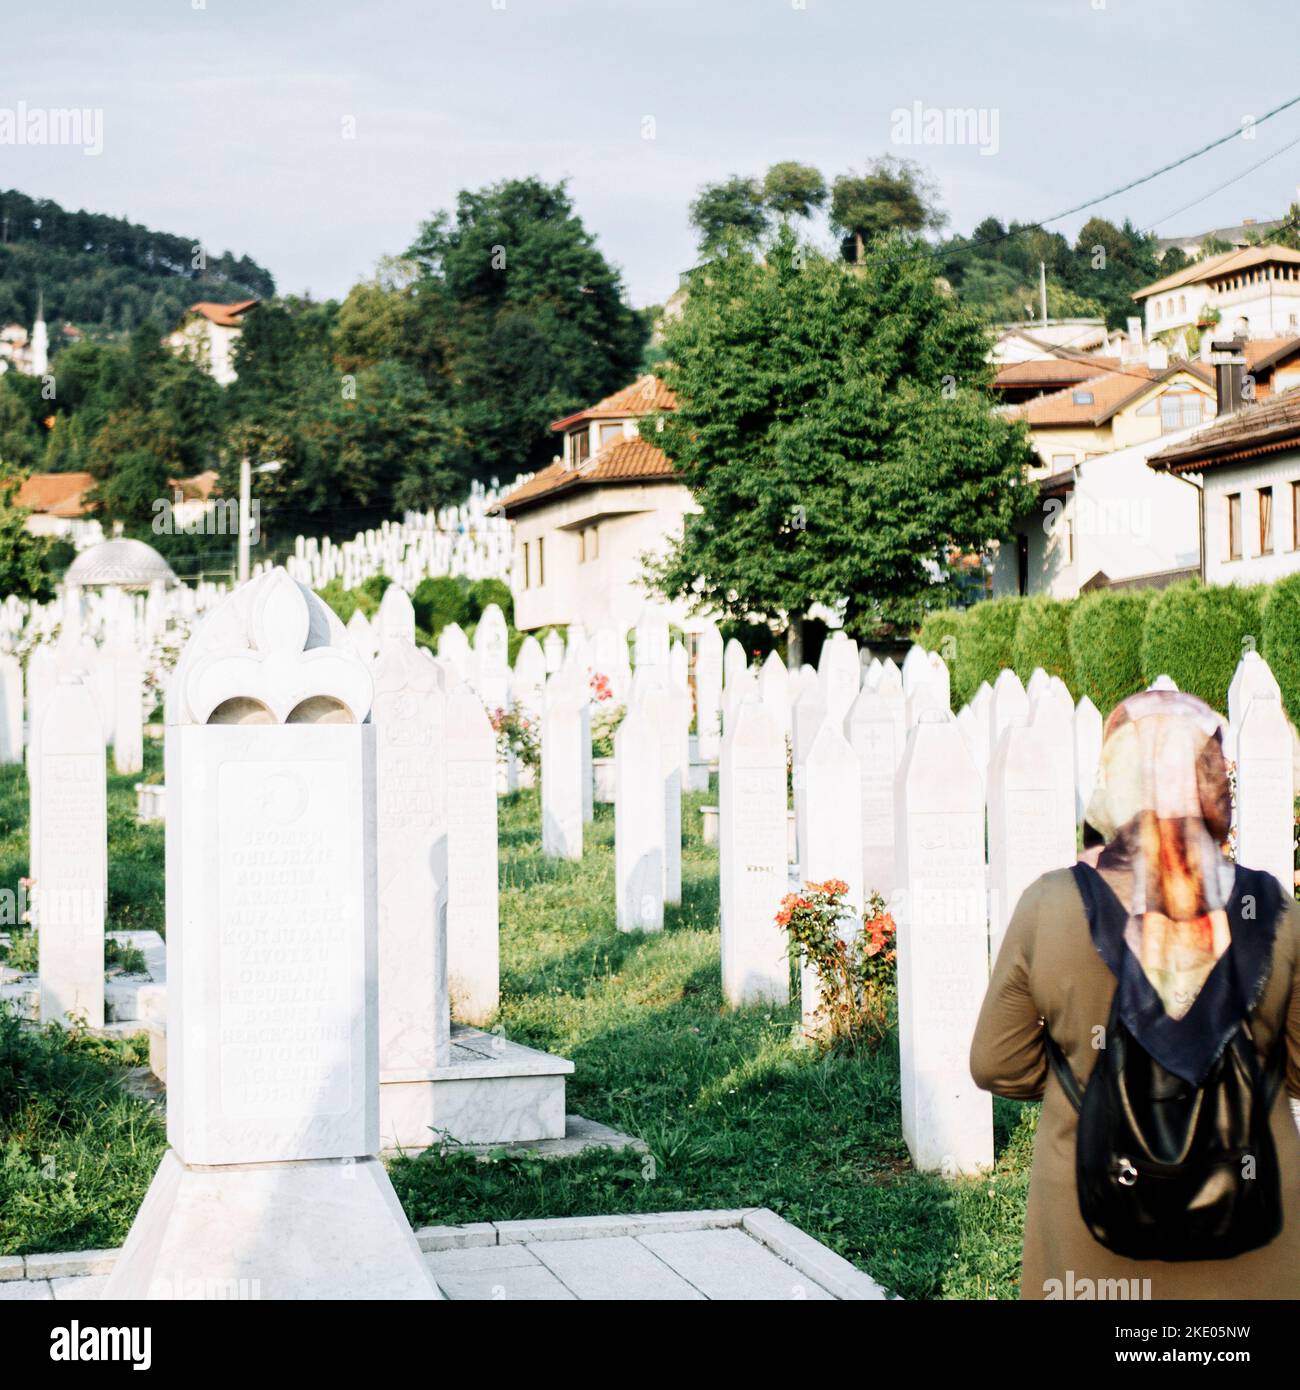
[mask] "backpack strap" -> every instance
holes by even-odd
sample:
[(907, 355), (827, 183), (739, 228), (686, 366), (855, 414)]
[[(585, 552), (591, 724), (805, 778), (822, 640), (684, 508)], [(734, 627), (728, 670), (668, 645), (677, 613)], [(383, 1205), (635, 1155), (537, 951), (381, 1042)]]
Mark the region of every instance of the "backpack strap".
[(1043, 1026), (1043, 1037), (1048, 1060), (1060, 1086), (1076, 1113), (1081, 1110), (1083, 1091), (1061, 1048), (1049, 1031), (1045, 1020)]

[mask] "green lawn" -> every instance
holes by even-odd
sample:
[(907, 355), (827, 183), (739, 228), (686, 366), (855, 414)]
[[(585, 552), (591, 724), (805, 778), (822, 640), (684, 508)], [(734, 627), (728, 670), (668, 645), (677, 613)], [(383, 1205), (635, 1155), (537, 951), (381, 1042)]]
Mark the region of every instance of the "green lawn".
[[(992, 1176), (949, 1183), (912, 1171), (900, 1131), (896, 1046), (865, 1057), (821, 1056), (793, 1044), (796, 1009), (725, 1010), (719, 980), (716, 856), (700, 842), (698, 808), (709, 796), (687, 798), (682, 907), (670, 910), (665, 932), (650, 936), (621, 934), (613, 926), (613, 818), (600, 807), (581, 864), (553, 863), (540, 856), (537, 795), (528, 792), (503, 803), (501, 821), (502, 1023), (508, 1036), (574, 1059), (568, 1108), (646, 1139), (651, 1155), (599, 1153), (552, 1161), (503, 1156), (486, 1162), (453, 1149), (393, 1162), (391, 1176), (414, 1224), (764, 1204), (827, 1243), (905, 1297), (1015, 1297), (1035, 1107), (995, 1103), (998, 1166)], [(112, 1245), (123, 1240), (164, 1141), (158, 1116), (115, 1085), (121, 1064), (139, 1060), (131, 1050), (10, 1028), (0, 1035), (0, 1253)], [(134, 825), (132, 778), (110, 780), (110, 926), (162, 926), (162, 833)], [(0, 775), (0, 883), (13, 886), (25, 868), (26, 789), (18, 769)]]

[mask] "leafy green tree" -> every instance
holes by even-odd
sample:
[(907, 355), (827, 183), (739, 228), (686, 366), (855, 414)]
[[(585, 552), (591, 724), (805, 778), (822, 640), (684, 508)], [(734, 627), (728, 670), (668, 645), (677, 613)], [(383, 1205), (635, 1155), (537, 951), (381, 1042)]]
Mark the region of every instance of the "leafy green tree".
[(845, 605), (848, 628), (865, 636), (886, 623), (913, 622), (952, 552), (973, 550), (1007, 533), (1027, 491), (1020, 486), (1028, 451), (1022, 427), (990, 414), (984, 332), (975, 316), (961, 309), (939, 283), (934, 262), (915, 238), (894, 237), (873, 245), (855, 274), (801, 245), (786, 227), (760, 260), (739, 248), (692, 273), (684, 314), (665, 328), (670, 365), (664, 373), (680, 404), (655, 439), (679, 468), (701, 511), (686, 517), (683, 538), (652, 574), (661, 591), (716, 608), (725, 618), (790, 624), (791, 647), (799, 649), (803, 616), (813, 604)]
[(619, 271), (608, 262), (574, 210), (566, 186), (526, 177), (460, 193), (454, 214), (441, 213), (425, 223), (407, 255), (418, 266), (410, 337), (427, 383), (444, 383), (465, 472), (476, 478), (510, 477), (520, 470), (544, 466), (556, 452), (550, 422), (628, 383), (637, 368), (647, 334), (647, 322), (626, 303)]
[(913, 161), (884, 156), (871, 162), (862, 175), (847, 173), (836, 178), (832, 187), (830, 212), (832, 224), (843, 236), (845, 257), (857, 263), (863, 261), (868, 241), (894, 231), (915, 232), (940, 228), (947, 219), (937, 205), (937, 190), (922, 168)]
[(51, 547), (49, 539), (32, 535), (24, 528), (29, 512), (13, 504), (14, 484), (0, 488), (0, 592), (26, 600), (46, 601), (53, 596), (54, 588), (46, 563)]
[(756, 179), (735, 175), (724, 181), (702, 186), (689, 208), (689, 221), (698, 233), (700, 252), (705, 258), (716, 255), (735, 240), (746, 246), (756, 245), (768, 230), (769, 215), (764, 188)]
[(782, 161), (770, 167), (764, 179), (763, 196), (766, 206), (780, 218), (794, 217), (807, 218), (824, 206), (830, 193), (824, 177), (815, 167), (793, 161)]
[(29, 470), (36, 464), (42, 445), (39, 431), (33, 421), (27, 405), (20, 393), (10, 382), (8, 374), (0, 378), (0, 473), (11, 474), (15, 470)]

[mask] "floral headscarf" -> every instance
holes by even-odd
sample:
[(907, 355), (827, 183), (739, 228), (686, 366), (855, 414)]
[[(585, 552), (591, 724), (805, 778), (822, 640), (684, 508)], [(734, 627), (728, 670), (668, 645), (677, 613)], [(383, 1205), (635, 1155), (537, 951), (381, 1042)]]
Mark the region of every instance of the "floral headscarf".
[[(1107, 721), (1097, 782), (1085, 817), (1108, 841), (1095, 860), (1097, 871), (1113, 891), (1103, 899), (1080, 877), (1097, 947), (1119, 981), (1121, 1017), (1138, 1041), (1169, 1069), (1197, 1084), (1252, 1006), (1266, 976), (1281, 895), (1270, 876), (1236, 868), (1221, 850), (1231, 825), (1231, 801), (1221, 719), (1199, 698), (1173, 690), (1147, 690), (1120, 703)], [(1246, 892), (1260, 909), (1242, 926)]]

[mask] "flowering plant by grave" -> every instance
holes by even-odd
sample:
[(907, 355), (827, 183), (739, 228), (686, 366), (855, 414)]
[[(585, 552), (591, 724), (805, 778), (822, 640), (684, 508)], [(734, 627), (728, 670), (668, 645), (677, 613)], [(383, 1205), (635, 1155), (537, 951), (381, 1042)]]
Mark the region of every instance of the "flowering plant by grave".
[(498, 707), (489, 716), (496, 737), (497, 759), (503, 762), (511, 752), (519, 764), (536, 772), (540, 770), (540, 738), (539, 723), (525, 710), (517, 708), (508, 711)]
[(890, 1007), (896, 986), (896, 924), (881, 893), (869, 893), (865, 911), (859, 920), (845, 901), (847, 883), (834, 879), (819, 883), (805, 883), (802, 891), (785, 896), (775, 919), (817, 975), (820, 997), (817, 1040), (827, 1046), (874, 1047), (887, 1032)]
[(612, 688), (608, 676), (599, 672), (592, 672), (589, 681), (589, 685), (592, 701), (598, 703), (608, 702), (614, 698)]
[(621, 703), (607, 703), (593, 711), (591, 723), (593, 757), (608, 758), (614, 756), (614, 736), (626, 713), (626, 707)]

